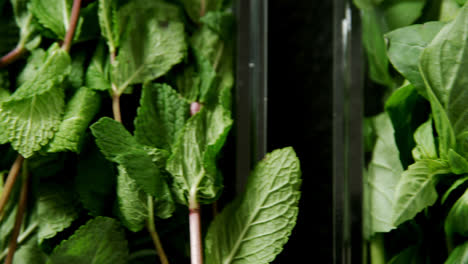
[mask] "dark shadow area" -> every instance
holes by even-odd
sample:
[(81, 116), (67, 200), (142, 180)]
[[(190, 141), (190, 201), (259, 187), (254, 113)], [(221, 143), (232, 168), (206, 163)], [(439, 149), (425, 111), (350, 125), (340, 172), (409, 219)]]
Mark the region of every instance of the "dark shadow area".
[(270, 0), (269, 4), (268, 101), (268, 151), (287, 146), (293, 146), (300, 160), (303, 174), (302, 194), (297, 225), (283, 251), (273, 263), (332, 263), (332, 119), (332, 65), (333, 43), (332, 39), (333, 15), (332, 1), (316, 1), (304, 0), (292, 1)]

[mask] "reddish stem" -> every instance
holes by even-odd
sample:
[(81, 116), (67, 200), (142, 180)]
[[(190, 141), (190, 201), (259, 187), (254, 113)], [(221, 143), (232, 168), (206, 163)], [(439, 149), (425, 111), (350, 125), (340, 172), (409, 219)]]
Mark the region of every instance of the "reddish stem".
[(10, 264), (13, 262), (13, 258), (17, 247), (17, 241), (21, 226), (23, 221), (24, 215), (26, 208), (27, 200), (29, 185), (29, 181), (27, 176), (23, 178), (23, 183), (20, 196), (20, 199), (15, 220), (15, 222), (11, 237), (10, 238), (8, 253), (7, 258), (6, 256), (5, 264)]
[(20, 169), (21, 169), (24, 159), (21, 155), (18, 155), (9, 172), (8, 177), (3, 190), (1, 194), (0, 201), (0, 220), (5, 207), (7, 203), (12, 190), (15, 183), (18, 177)]
[(17, 60), (22, 57), (26, 50), (24, 47), (17, 46), (17, 47), (12, 50), (7, 54), (0, 59), (0, 68), (3, 68), (11, 64)]
[(190, 206), (189, 211), (190, 238), (191, 258), (191, 264), (203, 264), (202, 244), (201, 235), (201, 225), (200, 208), (198, 204)]
[(63, 49), (68, 52), (70, 51), (71, 46), (76, 29), (76, 27), (79, 17), (81, 6), (81, 0), (74, 0), (71, 15), (69, 28), (66, 34), (64, 42), (62, 46)]

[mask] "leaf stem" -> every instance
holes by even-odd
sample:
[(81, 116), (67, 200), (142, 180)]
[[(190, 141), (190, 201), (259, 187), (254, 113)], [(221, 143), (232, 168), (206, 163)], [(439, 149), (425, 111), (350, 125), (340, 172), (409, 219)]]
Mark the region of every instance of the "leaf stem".
[(200, 207), (196, 199), (191, 199), (189, 207), (189, 216), (190, 236), (191, 260), (191, 264), (203, 264), (202, 246), (201, 233), (201, 226)]
[(120, 95), (117, 91), (117, 87), (116, 89), (115, 84), (112, 84), (112, 107), (113, 111), (114, 119), (119, 122), (122, 123), (121, 111), (120, 104)]
[(3, 68), (11, 64), (20, 58), (26, 51), (26, 50), (24, 47), (24, 46), (19, 45), (17, 46), (7, 54), (3, 56), (0, 60), (0, 68)]
[(74, 0), (72, 9), (69, 28), (66, 34), (64, 42), (62, 46), (63, 49), (68, 52), (70, 51), (71, 46), (76, 29), (76, 27), (79, 17), (81, 6), (81, 0)]
[(18, 155), (9, 172), (8, 177), (0, 197), (0, 219), (1, 219), (3, 215), (3, 211), (7, 203), (12, 190), (15, 183), (19, 174), (19, 172), (21, 168), (24, 161), (24, 157), (20, 155)]
[(154, 203), (152, 195), (148, 195), (148, 210), (149, 216), (147, 228), (151, 236), (159, 257), (162, 264), (169, 264), (169, 262), (166, 255), (161, 242), (155, 226), (154, 209)]
[(206, 12), (206, 1), (204, 0), (200, 0), (200, 17), (204, 17)]
[(26, 208), (27, 200), (29, 185), (28, 172), (25, 165), (23, 168), (23, 181), (21, 190), (20, 199), (15, 220), (14, 228), (13, 229), (9, 244), (8, 254), (5, 261), (5, 264), (11, 264), (17, 247), (18, 241), (17, 241), (21, 226), (23, 221), (24, 215)]

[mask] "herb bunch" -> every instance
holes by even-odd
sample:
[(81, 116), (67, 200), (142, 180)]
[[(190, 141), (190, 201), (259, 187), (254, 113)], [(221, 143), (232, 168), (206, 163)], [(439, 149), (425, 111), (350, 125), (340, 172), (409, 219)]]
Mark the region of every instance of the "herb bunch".
[(0, 0), (0, 53), (5, 54), (0, 60), (0, 152), (0, 262), (45, 264), (72, 263), (185, 263), (190, 259), (192, 264), (211, 263), (268, 263), (274, 260), (294, 227), (298, 211), (299, 190), (301, 181), (299, 162), (292, 147), (275, 150), (258, 163), (250, 176), (244, 192), (211, 217), (201, 217), (201, 206), (215, 203), (220, 197), (223, 187), (223, 174), (216, 164), (233, 123), (231, 118), (235, 24), (230, 1), (214, 0), (118, 0), (81, 1), (77, 0)]
[(366, 148), (369, 154), (365, 173), (364, 192), (364, 235), (370, 244), (368, 254), (371, 263), (468, 263), (467, 215), (468, 209), (468, 150), (467, 145), (468, 125), (467, 112), (468, 80), (466, 73), (468, 62), (468, 5), (463, 0), (425, 1), (395, 1), (391, 0), (375, 1), (354, 0), (361, 12), (363, 35), (363, 44), (367, 55), (369, 77), (376, 85), (372, 89), (380, 90), (381, 106), (372, 106), (382, 112), (366, 119), (365, 128)]

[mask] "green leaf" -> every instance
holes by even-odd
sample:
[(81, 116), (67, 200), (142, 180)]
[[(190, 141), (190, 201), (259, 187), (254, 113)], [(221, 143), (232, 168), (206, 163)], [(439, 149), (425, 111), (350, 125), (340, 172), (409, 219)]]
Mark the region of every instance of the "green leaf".
[(107, 44), (109, 47), (110, 53), (115, 53), (119, 45), (120, 30), (118, 21), (115, 21), (118, 19), (117, 14), (116, 7), (117, 1), (107, 0), (99, 0), (99, 11), (98, 9), (99, 23), (100, 27), (102, 36), (107, 40)]
[(27, 62), (25, 66), (17, 77), (16, 82), (17, 85), (20, 86), (27, 82), (31, 77), (37, 75), (43, 64), (46, 62), (47, 58), (47, 54), (43, 49), (39, 48), (33, 50), (27, 60)]
[(255, 168), (249, 177), (245, 193), (224, 209), (215, 219), (210, 226), (205, 240), (206, 246), (205, 259), (208, 264), (215, 263), (253, 263), (260, 264), (272, 262), (287, 241), (290, 234), (295, 225), (298, 212), (298, 201), (300, 197), (300, 165), (293, 148), (286, 148), (274, 151), (266, 156)]
[(465, 243), (456, 247), (450, 254), (448, 258), (445, 262), (445, 264), (450, 264), (467, 263), (468, 261), (468, 242), (465, 242)]
[(5, 126), (6, 132), (13, 148), (26, 158), (30, 157), (43, 146), (47, 144), (59, 127), (64, 107), (64, 91), (60, 86), (69, 71), (70, 59), (66, 52), (54, 45), (49, 50), (48, 58), (40, 69), (13, 93), (9, 100), (2, 103), (0, 107), (0, 120)]
[(463, 236), (468, 236), (468, 227), (465, 225), (468, 220), (468, 191), (466, 191), (455, 203), (450, 210), (446, 218), (445, 223), (445, 229), (448, 234), (452, 234), (457, 233)]
[(97, 47), (92, 58), (89, 66), (86, 73), (86, 86), (94, 90), (103, 91), (111, 91), (111, 85), (109, 79), (109, 59), (106, 52), (104, 44), (100, 43)]
[(418, 213), (427, 207), (432, 205), (436, 202), (438, 195), (435, 186), (437, 182), (436, 175), (450, 173), (450, 167), (446, 161), (438, 160), (420, 160), (409, 166), (409, 167), (402, 175), (396, 189), (394, 197), (395, 203), (393, 211), (393, 222), (395, 226), (397, 226), (404, 222), (413, 218)]
[(468, 150), (468, 124), (463, 121), (467, 118), (468, 112), (464, 101), (468, 99), (468, 93), (466, 89), (468, 81), (462, 73), (468, 69), (468, 40), (462, 36), (468, 33), (468, 7), (464, 7), (460, 12), (453, 22), (446, 25), (437, 35), (430, 44), (426, 47), (421, 55), (420, 64), (420, 69), (427, 88), (428, 97), (431, 104), (434, 120), (439, 137), (440, 157), (445, 158), (450, 148), (465, 156)]
[(59, 185), (58, 184), (46, 183), (41, 182), (39, 190), (37, 209), (39, 227), (38, 234), (38, 242), (42, 243), (43, 240), (54, 237), (59, 232), (70, 226), (77, 217), (79, 212), (76, 200), (74, 199), (73, 192), (63, 184)]
[(374, 146), (372, 158), (368, 168), (368, 173), (365, 175), (364, 186), (368, 196), (367, 205), (368, 210), (364, 212), (365, 216), (369, 220), (367, 233), (370, 238), (375, 232), (387, 232), (395, 228), (392, 221), (392, 211), (395, 204), (394, 195), (399, 181), (404, 170), (400, 161), (398, 149), (394, 137), (394, 130), (391, 122), (387, 114), (382, 114), (372, 119), (376, 132), (377, 138)]
[(142, 93), (140, 101), (140, 106), (137, 111), (137, 116), (135, 120), (135, 136), (138, 142), (142, 144), (171, 151), (177, 137), (184, 125), (189, 115), (189, 104), (174, 90), (169, 85), (146, 83), (143, 87)]
[(395, 133), (395, 138), (398, 148), (400, 151), (400, 157), (404, 168), (407, 168), (412, 163), (411, 152), (415, 145), (413, 135), (418, 126), (427, 119), (427, 115), (428, 109), (426, 100), (421, 96), (418, 93), (412, 85), (406, 82), (398, 89), (393, 92), (385, 104), (385, 109), (391, 119)]
[(426, 0), (387, 0), (382, 3), (381, 7), (384, 9), (384, 17), (389, 29), (394, 29), (410, 25), (414, 23), (421, 15), (424, 7), (426, 3)]
[(113, 169), (112, 164), (106, 160), (94, 143), (90, 141), (83, 150), (78, 157), (77, 174), (75, 181), (75, 187), (83, 207), (87, 209), (92, 216), (106, 215), (110, 212), (111, 206), (115, 198), (116, 178)]
[(121, 47), (115, 63), (112, 66), (112, 81), (117, 87), (118, 94), (122, 94), (129, 85), (151, 81), (165, 74), (176, 64), (182, 61), (185, 55), (187, 47), (185, 40), (185, 36), (184, 25), (170, 14), (162, 13), (167, 9), (171, 9), (178, 10), (175, 6), (156, 1), (161, 8), (156, 7), (150, 8), (144, 8), (133, 5), (134, 13), (129, 17), (124, 34), (121, 41)]
[(446, 191), (441, 199), (441, 204), (444, 204), (452, 192), (462, 185), (466, 182), (468, 181), (468, 176), (459, 179), (454, 182), (447, 191)]
[(81, 149), (85, 132), (89, 124), (99, 110), (100, 104), (100, 98), (98, 94), (86, 87), (81, 87), (73, 96), (67, 105), (64, 116), (59, 128), (54, 137), (51, 141), (48, 150), (50, 152), (57, 152), (70, 151), (79, 153)]
[(423, 50), (432, 40), (445, 24), (446, 23), (435, 21), (434, 22), (430, 22), (420, 25), (413, 25), (395, 30), (385, 35), (385, 36), (388, 41), (388, 47), (387, 51), (388, 57), (393, 65), (405, 78), (409, 80), (420, 94), (427, 98), (426, 88), (419, 69), (419, 59)]
[(95, 138), (97, 145), (105, 157), (110, 161), (117, 162), (117, 156), (129, 152), (134, 151), (138, 151), (141, 149), (140, 146), (135, 139), (125, 128), (122, 124), (112, 119), (107, 117), (102, 117), (99, 121), (95, 123), (90, 127), (93, 134)]
[(64, 240), (59, 246), (55, 248), (49, 259), (48, 264), (83, 263), (118, 264), (125, 264), (128, 260), (128, 253), (127, 242), (123, 231), (118, 222), (110, 218), (101, 217), (97, 217), (78, 229), (68, 240)]
[(31, 10), (39, 22), (43, 26), (48, 29), (55, 33), (59, 39), (64, 39), (70, 23), (71, 10), (73, 1), (71, 0), (52, 0), (54, 1), (46, 0), (31, 0)]
[(448, 155), (448, 161), (450, 165), (451, 171), (455, 174), (459, 174), (468, 173), (468, 161), (462, 156), (456, 152), (452, 149), (450, 149)]
[(166, 169), (170, 172), (174, 180), (173, 185), (173, 189), (179, 202), (188, 206), (190, 198), (203, 202), (208, 202), (216, 198), (221, 187), (217, 176), (216, 157), (224, 143), (232, 124), (229, 111), (226, 111), (223, 106), (218, 105), (212, 109), (205, 107), (197, 114), (191, 117), (187, 122), (181, 134), (173, 148), (173, 152), (167, 163)]
[(424, 123), (415, 131), (414, 135), (414, 139), (416, 143), (416, 147), (415, 147), (412, 152), (415, 160), (428, 159), (438, 159), (437, 153), (432, 126), (432, 118), (428, 118), (430, 119)]
[(74, 92), (84, 85), (84, 70), (85, 66), (86, 54), (85, 50), (81, 50), (78, 52), (72, 53), (72, 58), (71, 56), (72, 61), (71, 66), (71, 71), (67, 79), (67, 83), (69, 87), (73, 89)]
[(48, 256), (39, 248), (37, 244), (34, 244), (30, 243), (32, 244), (27, 244), (19, 247), (17, 251), (15, 253), (13, 260), (13, 264), (26, 264), (30, 263), (39, 264), (46, 264)]
[(369, 70), (369, 75), (372, 80), (382, 85), (391, 86), (393, 82), (389, 72), (389, 61), (386, 52), (386, 46), (383, 34), (388, 30), (384, 25), (383, 16), (381, 12), (376, 8), (361, 10), (362, 28), (363, 33), (362, 34), (363, 45), (366, 52)]
[(146, 222), (148, 218), (147, 196), (132, 178), (130, 178), (125, 170), (122, 166), (118, 166), (117, 191), (118, 215), (123, 225), (133, 232), (137, 232), (144, 228)]
[(201, 22), (222, 37), (223, 40), (228, 40), (232, 39), (233, 33), (234, 32), (235, 18), (231, 11), (219, 11), (217, 12), (208, 12), (205, 16), (201, 18)]
[(426, 258), (424, 254), (418, 246), (410, 246), (401, 252), (397, 255), (393, 257), (392, 258), (388, 263), (389, 264), (403, 264), (401, 263), (422, 264), (426, 263)]
[(441, 0), (439, 4), (440, 6), (439, 16), (438, 20), (446, 22), (453, 20), (460, 11), (461, 9), (459, 5), (457, 4), (456, 0)]

